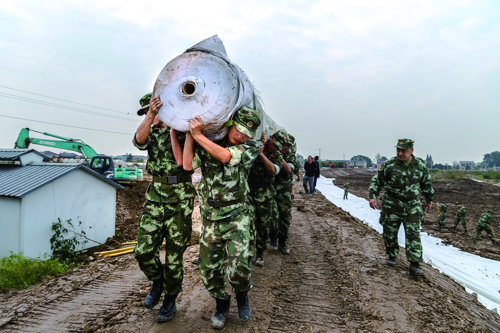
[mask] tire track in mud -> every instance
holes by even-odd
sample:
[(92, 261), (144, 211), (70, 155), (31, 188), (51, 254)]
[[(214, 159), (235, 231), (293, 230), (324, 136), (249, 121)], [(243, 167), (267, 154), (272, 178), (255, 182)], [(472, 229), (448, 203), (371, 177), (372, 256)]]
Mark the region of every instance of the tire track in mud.
[(81, 288), (62, 295), (49, 302), (43, 303), (30, 310), (29, 316), (19, 318), (13, 323), (2, 327), (0, 331), (11, 332), (73, 332), (92, 331), (96, 328), (103, 325), (107, 319), (116, 315), (124, 307), (129, 305), (131, 301), (139, 295), (138, 285), (145, 282), (144, 276), (136, 265), (130, 265), (127, 270), (117, 270), (108, 275), (103, 274)]
[(269, 332), (329, 332), (334, 331), (341, 332), (347, 328), (350, 322), (356, 322), (356, 326), (360, 327), (365, 317), (355, 305), (358, 299), (358, 294), (347, 271), (342, 268), (345, 264), (338, 252), (340, 233), (320, 219), (311, 219), (311, 211), (303, 205), (304, 201), (299, 199), (295, 201), (299, 211), (294, 211), (293, 225), (290, 240), (291, 255), (283, 260), (275, 310), (272, 316)]

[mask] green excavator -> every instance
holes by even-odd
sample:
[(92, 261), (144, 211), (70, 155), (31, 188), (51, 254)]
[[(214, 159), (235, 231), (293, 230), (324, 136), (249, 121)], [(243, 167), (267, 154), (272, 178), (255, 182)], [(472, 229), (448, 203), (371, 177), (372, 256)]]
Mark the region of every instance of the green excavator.
[[(78, 152), (82, 154), (85, 158), (87, 165), (93, 170), (107, 178), (111, 179), (118, 182), (125, 182), (139, 180), (143, 180), (143, 170), (138, 168), (115, 168), (114, 165), (113, 160), (110, 156), (98, 154), (92, 147), (86, 144), (81, 139), (75, 139), (67, 138), (53, 134), (38, 131), (27, 128), (23, 128), (20, 132), (15, 144), (15, 149), (27, 149), (30, 144), (34, 144), (56, 148)], [(30, 131), (42, 134), (51, 137), (59, 139), (59, 140), (48, 139), (30, 138), (29, 133)]]

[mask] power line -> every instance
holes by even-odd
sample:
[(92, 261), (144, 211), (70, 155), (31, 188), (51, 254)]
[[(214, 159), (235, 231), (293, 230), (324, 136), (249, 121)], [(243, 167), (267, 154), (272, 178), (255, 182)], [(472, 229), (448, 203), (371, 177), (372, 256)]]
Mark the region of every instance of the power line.
[(107, 114), (99, 112), (76, 108), (59, 104), (52, 103), (24, 97), (10, 94), (2, 93), (0, 91), (0, 97), (4, 97), (23, 101), (41, 105), (49, 106), (57, 108), (64, 109), (76, 112), (102, 116), (107, 117), (114, 119), (135, 122), (137, 121), (129, 118), (128, 118)]
[(23, 90), (19, 89), (17, 89), (1, 85), (0, 86), (1, 87), (7, 89), (18, 91), (30, 94), (44, 97), (58, 100), (80, 105), (87, 106), (99, 109), (106, 110), (118, 113), (125, 114), (130, 114), (128, 113), (127, 113), (110, 109), (106, 108), (99, 107), (91, 105), (80, 103), (63, 99), (53, 97), (41, 94), (39, 94)]
[(4, 115), (0, 115), (0, 117), (22, 120), (47, 124), (49, 124), (59, 126), (75, 128), (89, 130), (94, 131), (105, 132), (109, 133), (125, 135), (129, 136), (134, 135), (129, 133), (118, 132), (103, 130), (88, 128), (75, 126), (55, 123), (36, 120), (22, 118), (9, 116)]

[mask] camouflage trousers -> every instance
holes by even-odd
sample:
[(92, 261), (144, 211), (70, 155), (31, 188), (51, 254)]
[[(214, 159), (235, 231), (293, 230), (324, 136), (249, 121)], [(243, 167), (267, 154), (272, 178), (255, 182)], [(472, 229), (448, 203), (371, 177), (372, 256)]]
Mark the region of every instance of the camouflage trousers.
[(274, 198), (270, 197), (258, 198), (263, 200), (257, 200), (253, 198), (250, 198), (250, 201), (254, 209), (254, 225), (253, 229), (255, 229), (255, 247), (257, 255), (258, 256), (262, 255), (267, 248), (267, 242), (269, 235), (269, 231), (272, 226), (276, 225), (279, 217), (278, 212), (278, 207)]
[(475, 232), (474, 240), (476, 240), (477, 241), (481, 236), (482, 231), (486, 231), (487, 234), (492, 238), (493, 238), (493, 234), (491, 229), (490, 226), (491, 225), (478, 225), (476, 229), (476, 234)]
[(288, 238), (289, 229), (291, 224), (292, 218), (292, 213), (293, 201), (291, 197), (291, 191), (286, 190), (284, 191), (277, 191), (275, 198), (277, 206), (279, 216), (276, 224), (272, 225), (270, 231), (270, 239), (278, 239), (280, 244), (285, 243)]
[(466, 219), (465, 217), (456, 217), (453, 228), (456, 228), (460, 222), (465, 232), (467, 232), (467, 228)]
[(229, 299), (230, 295), (225, 290), (225, 273), (224, 262), (226, 258), (228, 259), (227, 272), (229, 281), (232, 287), (233, 292), (237, 293), (249, 290), (253, 287), (251, 283), (251, 261), (249, 249), (251, 235), (250, 233), (253, 215), (251, 211), (246, 210), (238, 214), (225, 219), (217, 220), (213, 220), (207, 219), (202, 213), (202, 233), (200, 237), (200, 275), (202, 281), (212, 297), (220, 299)]
[(418, 262), (422, 260), (423, 249), (420, 237), (420, 224), (422, 216), (421, 207), (413, 207), (402, 212), (389, 209), (382, 209), (380, 220), (380, 224), (383, 226), (383, 236), (387, 255), (393, 257), (397, 257), (399, 252), (398, 236), (398, 232), (402, 223), (404, 228), (406, 241), (405, 243), (407, 260), (410, 262)]
[[(148, 201), (144, 206), (139, 225), (137, 241), (134, 251), (135, 257), (138, 262), (140, 268), (149, 279), (153, 281), (163, 277), (165, 282), (163, 282), (165, 293), (171, 295), (177, 295), (182, 289), (182, 284), (184, 268), (183, 255), (186, 248), (190, 243), (192, 228), (192, 223), (191, 216), (193, 211), (194, 201), (194, 197), (177, 203), (159, 203)], [(160, 261), (159, 252), (164, 238), (166, 239), (165, 252), (165, 265)]]
[(343, 199), (348, 199), (348, 190), (344, 190), (344, 194)]
[(446, 217), (446, 213), (440, 213), (438, 216), (437, 221), (439, 225), (443, 227), (445, 226), (444, 221)]

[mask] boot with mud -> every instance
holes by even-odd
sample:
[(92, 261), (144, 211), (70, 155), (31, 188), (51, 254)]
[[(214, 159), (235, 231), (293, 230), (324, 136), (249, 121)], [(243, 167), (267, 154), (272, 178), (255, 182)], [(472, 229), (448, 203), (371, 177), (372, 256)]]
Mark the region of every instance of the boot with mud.
[(157, 322), (160, 323), (167, 322), (171, 320), (174, 316), (176, 311), (176, 305), (175, 305), (177, 294), (175, 295), (171, 295), (165, 294), (162, 306), (157, 316)]
[(283, 241), (284, 242), (280, 242), (279, 249), (284, 255), (289, 255), (290, 253), (290, 251), (287, 246), (285, 242)]
[(230, 299), (217, 299), (216, 297), (216, 308), (214, 316), (211, 319), (212, 324), (212, 328), (217, 329), (223, 329), (225, 325), (226, 318), (228, 314), (230, 306)]
[(271, 238), (270, 241), (270, 250), (277, 250), (277, 239), (275, 238)]
[(397, 258), (393, 256), (389, 256), (386, 262), (387, 264), (391, 266), (395, 266), (396, 264), (396, 260)]
[(163, 285), (163, 278), (159, 278), (161, 279), (154, 280), (153, 283), (151, 290), (147, 296), (144, 302), (144, 306), (149, 309), (149, 308), (153, 308), (159, 301), (161, 297), (163, 290), (164, 290)]
[(420, 267), (418, 262), (411, 262), (410, 264), (409, 271), (410, 275), (417, 276), (424, 276), (425, 273), (423, 271)]
[(251, 313), (251, 309), (248, 296), (248, 291), (243, 291), (245, 292), (236, 293), (236, 297), (238, 309), (238, 312), (240, 320), (245, 322), (249, 320)]
[(263, 267), (264, 265), (263, 252), (259, 251), (257, 251), (255, 265), (258, 267)]

